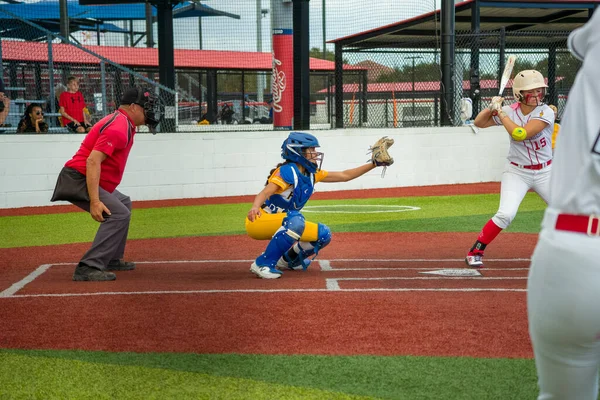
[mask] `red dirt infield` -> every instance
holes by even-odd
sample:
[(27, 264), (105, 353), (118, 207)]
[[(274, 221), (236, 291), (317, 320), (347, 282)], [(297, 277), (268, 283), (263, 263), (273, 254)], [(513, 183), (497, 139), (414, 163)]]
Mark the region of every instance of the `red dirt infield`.
[[(164, 239), (130, 240), (125, 258), (138, 262), (136, 271), (118, 272), (116, 281), (97, 283), (71, 281), (74, 264), (88, 247), (88, 243), (0, 250), (0, 347), (30, 349), (73, 349), (115, 351), (274, 354), (383, 355), (409, 355), (532, 358), (532, 353), (527, 330), (525, 286), (530, 256), (538, 235), (506, 233), (499, 236), (486, 252), (486, 266), (481, 277), (456, 278), (421, 273), (426, 271), (464, 268), (464, 254), (474, 239), (474, 233), (334, 233), (332, 242), (306, 272), (288, 271), (278, 280), (258, 280), (248, 270), (251, 262), (264, 248), (265, 243), (242, 236), (196, 237)], [(417, 195), (442, 195), (497, 192), (499, 183), (410, 189), (319, 193), (319, 198), (383, 197)], [(135, 203), (134, 207), (225, 203), (234, 202), (234, 198)], [(0, 210), (0, 216), (73, 211), (69, 205), (47, 208)], [(45, 264), (51, 264), (38, 276), (29, 275)], [(240, 197), (236, 200), (251, 202), (251, 197)]]
[[(332, 270), (322, 271), (317, 262), (305, 272), (287, 271), (281, 280), (258, 280), (247, 270), (251, 259), (262, 250), (264, 243), (243, 236), (134, 240), (128, 244), (127, 257), (140, 263), (135, 271), (119, 272), (117, 281), (98, 283), (74, 282), (70, 280), (74, 265), (55, 265), (16, 292), (15, 297), (0, 297), (0, 318), (4, 326), (0, 339), (3, 348), (37, 348), (148, 352), (161, 352), (370, 355), (410, 355), (496, 357), (532, 357), (527, 333), (525, 283), (527, 261), (490, 261), (483, 278), (520, 278), (503, 280), (444, 278), (439, 279), (339, 281), (341, 291), (326, 290), (326, 279), (337, 278), (433, 277), (418, 271), (464, 267), (463, 254), (473, 238), (473, 233), (335, 233), (333, 243), (320, 254), (319, 260), (330, 260)], [(42, 265), (50, 263), (74, 263), (86, 248), (87, 244), (21, 249), (2, 249), (7, 261), (1, 261), (0, 293)], [(499, 236), (486, 255), (491, 260), (504, 258), (507, 253), (514, 259), (528, 259), (538, 235), (508, 234)], [(243, 261), (206, 263), (175, 263), (171, 261), (224, 259)], [(445, 291), (466, 288), (517, 289), (521, 291)], [(387, 243), (398, 243), (383, 253), (380, 244), (383, 234)], [(367, 259), (424, 261), (335, 261), (342, 258), (346, 260)], [(230, 244), (225, 258), (220, 249), (224, 241)], [(399, 288), (426, 289), (431, 291), (395, 291)]]

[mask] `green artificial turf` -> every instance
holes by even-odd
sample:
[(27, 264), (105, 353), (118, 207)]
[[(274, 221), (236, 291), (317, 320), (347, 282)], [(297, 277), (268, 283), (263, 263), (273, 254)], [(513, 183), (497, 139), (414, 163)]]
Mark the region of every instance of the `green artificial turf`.
[[(497, 211), (499, 194), (421, 197), (309, 201), (305, 214), (307, 220), (321, 222), (328, 225), (335, 232), (388, 232), (407, 231), (424, 232), (448, 231), (478, 232), (486, 221)], [(129, 239), (240, 234), (244, 234), (244, 219), (251, 204), (232, 204), (133, 209)], [(10, 217), (0, 217), (0, 248), (52, 245), (92, 241), (98, 226), (86, 212), (52, 214)], [(535, 193), (528, 193), (521, 205), (519, 212), (509, 231), (532, 233), (538, 232), (545, 204)], [(419, 207), (417, 211), (391, 212), (372, 212), (391, 210), (390, 206), (398, 207), (402, 206)], [(315, 206), (327, 208), (311, 209)]]
[(443, 357), (325, 356), (244, 355), (230, 354), (114, 353), (75, 351), (48, 351), (0, 350), (0, 376), (6, 378), (0, 388), (0, 398), (21, 399), (102, 399), (106, 398), (141, 399), (205, 399), (347, 399), (370, 398), (418, 400), (423, 399), (469, 400), (500, 399), (534, 399), (537, 393), (534, 360)]

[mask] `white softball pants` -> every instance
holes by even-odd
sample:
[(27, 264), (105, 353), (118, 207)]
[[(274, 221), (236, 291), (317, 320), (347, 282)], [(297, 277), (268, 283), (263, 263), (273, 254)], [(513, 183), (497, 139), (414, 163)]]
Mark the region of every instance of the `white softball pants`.
[(533, 255), (528, 282), (528, 305), (529, 331), (533, 346), (540, 390), (538, 400), (596, 400), (598, 395), (598, 379), (600, 360), (600, 237), (590, 237), (585, 234), (554, 230), (557, 212), (547, 208), (539, 239)]
[(492, 218), (493, 222), (500, 228), (505, 229), (508, 227), (516, 215), (519, 207), (524, 197), (529, 190), (533, 189), (547, 204), (549, 199), (551, 165), (540, 170), (533, 170), (523, 169), (508, 163), (507, 164), (501, 180), (501, 188), (500, 203), (498, 211)]

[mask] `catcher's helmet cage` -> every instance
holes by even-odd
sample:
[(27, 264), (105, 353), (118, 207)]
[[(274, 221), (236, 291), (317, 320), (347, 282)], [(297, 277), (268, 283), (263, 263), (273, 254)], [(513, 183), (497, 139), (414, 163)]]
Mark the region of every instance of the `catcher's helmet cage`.
[(323, 153), (317, 152), (317, 156), (314, 160), (314, 162), (309, 160), (303, 155), (303, 151), (308, 148), (315, 147), (320, 147), (319, 143), (316, 137), (308, 133), (302, 132), (294, 132), (296, 131), (290, 133), (288, 137), (283, 141), (281, 156), (285, 159), (300, 164), (310, 172), (314, 174), (321, 166), (323, 158)]
[(145, 124), (153, 134), (156, 134), (156, 128), (159, 123), (162, 116), (162, 104), (152, 89), (138, 86), (134, 86), (125, 92), (121, 101), (121, 104), (130, 104), (134, 103), (139, 105), (144, 109)]
[[(512, 88), (514, 97), (517, 102), (524, 102), (524, 98), (521, 92), (538, 88), (542, 88), (546, 89), (548, 87), (544, 79), (543, 75), (539, 72), (535, 70), (525, 70), (516, 74), (514, 79)], [(544, 94), (540, 102), (541, 103), (546, 94), (546, 90), (544, 90)]]

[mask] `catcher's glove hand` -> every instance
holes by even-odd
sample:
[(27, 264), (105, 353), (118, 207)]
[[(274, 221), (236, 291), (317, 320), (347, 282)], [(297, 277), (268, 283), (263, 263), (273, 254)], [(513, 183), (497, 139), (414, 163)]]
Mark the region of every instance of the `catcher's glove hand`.
[(390, 156), (388, 152), (388, 148), (394, 144), (394, 140), (385, 136), (381, 138), (370, 147), (367, 154), (371, 154), (371, 161), (374, 165), (379, 166), (385, 167), (382, 173), (382, 177), (384, 176), (386, 168), (394, 163), (394, 159)]

